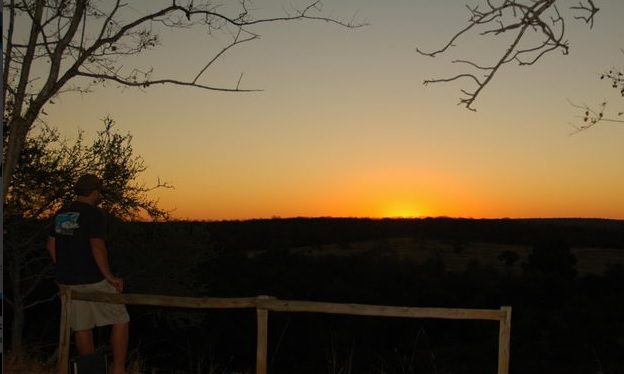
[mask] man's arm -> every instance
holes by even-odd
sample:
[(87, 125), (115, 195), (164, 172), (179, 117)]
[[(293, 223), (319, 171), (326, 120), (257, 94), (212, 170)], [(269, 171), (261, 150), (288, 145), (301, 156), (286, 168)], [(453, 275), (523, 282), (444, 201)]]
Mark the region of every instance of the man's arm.
[(48, 236), (48, 241), (47, 239), (46, 247), (50, 255), (53, 262), (54, 263), (56, 264), (56, 258), (55, 241), (55, 237), (51, 236)]
[(118, 292), (123, 292), (123, 279), (114, 276), (111, 271), (109, 266), (107, 250), (106, 245), (104, 240), (100, 238), (91, 238), (90, 241), (91, 248), (95, 261), (103, 276), (116, 288)]

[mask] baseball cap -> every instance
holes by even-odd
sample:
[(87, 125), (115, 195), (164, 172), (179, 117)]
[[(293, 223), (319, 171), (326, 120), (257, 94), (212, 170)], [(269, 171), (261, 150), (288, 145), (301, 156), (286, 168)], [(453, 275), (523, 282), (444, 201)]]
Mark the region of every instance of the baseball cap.
[(87, 195), (93, 191), (99, 188), (102, 192), (106, 191), (106, 187), (102, 179), (93, 174), (85, 174), (79, 177), (74, 186), (74, 192), (79, 195)]

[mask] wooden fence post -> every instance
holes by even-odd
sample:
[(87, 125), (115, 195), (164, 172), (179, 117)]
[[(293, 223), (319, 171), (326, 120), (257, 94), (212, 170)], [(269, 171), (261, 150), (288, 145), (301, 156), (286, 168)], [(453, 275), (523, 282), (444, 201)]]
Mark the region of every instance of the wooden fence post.
[(511, 307), (507, 306), (500, 307), (503, 314), (500, 320), (499, 339), (498, 366), (498, 374), (509, 374), (510, 345), (511, 319)]
[(60, 335), (59, 338), (59, 374), (68, 374), (69, 372), (70, 324), (70, 315), (71, 289), (67, 287), (60, 287), (61, 305)]
[[(256, 308), (257, 314), (257, 341), (256, 364), (256, 374), (267, 374), (267, 356), (268, 334), (268, 310), (261, 308)], [(269, 299), (269, 296), (259, 296), (258, 299), (266, 300)]]

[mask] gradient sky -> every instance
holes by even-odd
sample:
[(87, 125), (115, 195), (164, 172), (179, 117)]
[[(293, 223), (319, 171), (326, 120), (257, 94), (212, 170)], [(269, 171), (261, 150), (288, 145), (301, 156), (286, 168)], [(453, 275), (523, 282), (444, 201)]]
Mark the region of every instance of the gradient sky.
[[(622, 110), (623, 100), (607, 82), (597, 79), (605, 69), (624, 65), (624, 0), (594, 0), (602, 8), (591, 31), (583, 22), (568, 20), (569, 56), (556, 52), (530, 67), (507, 66), (475, 102), (476, 113), (457, 105), (461, 88), (469, 88), (466, 82), (422, 86), (423, 79), (448, 76), (458, 68), (449, 62), (454, 58), (497, 56), (504, 45), (485, 43), (475, 38), (461, 40), (451, 55), (433, 59), (416, 54), (415, 47), (430, 51), (443, 45), (469, 18), (463, 0), (387, 1), (326, 0), (324, 14), (364, 21), (371, 25), (354, 31), (321, 22), (300, 22), (266, 25), (256, 29), (263, 38), (227, 53), (210, 71), (209, 82), (233, 86), (243, 71), (242, 87), (264, 89), (254, 93), (220, 93), (180, 87), (155, 87), (143, 92), (110, 84), (89, 95), (67, 94), (46, 108), (48, 122), (72, 138), (80, 128), (92, 134), (101, 127), (100, 119), (108, 115), (115, 119), (119, 131), (132, 133), (135, 153), (144, 158), (149, 170), (142, 176), (148, 185), (161, 178), (176, 188), (154, 192), (164, 209), (174, 209), (173, 218), (203, 220), (325, 216), (344, 217), (442, 216), (483, 218), (592, 217), (624, 219), (624, 124), (603, 123), (585, 132), (570, 136), (579, 113), (568, 101), (596, 106), (607, 98), (611, 111)], [(217, 51), (218, 41), (199, 30), (174, 33), (164, 30), (162, 48), (135, 61), (143, 66), (153, 65), (157, 74), (189, 78)], [(132, 1), (133, 9), (140, 11), (142, 1)]]

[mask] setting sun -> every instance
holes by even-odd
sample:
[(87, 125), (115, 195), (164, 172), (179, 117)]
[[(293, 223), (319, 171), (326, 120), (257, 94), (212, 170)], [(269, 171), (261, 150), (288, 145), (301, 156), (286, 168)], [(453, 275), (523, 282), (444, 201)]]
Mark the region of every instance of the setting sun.
[(406, 201), (396, 201), (387, 204), (380, 209), (379, 214), (379, 218), (409, 218), (422, 217), (426, 215), (422, 208), (417, 207), (414, 203)]

